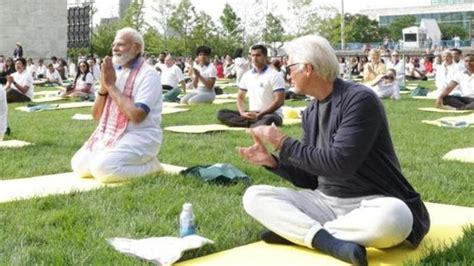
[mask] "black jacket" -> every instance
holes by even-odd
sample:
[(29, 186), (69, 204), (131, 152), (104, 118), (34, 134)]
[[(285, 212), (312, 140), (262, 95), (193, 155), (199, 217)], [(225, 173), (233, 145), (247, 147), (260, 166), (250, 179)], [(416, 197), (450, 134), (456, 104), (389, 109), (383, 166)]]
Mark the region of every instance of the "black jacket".
[(412, 212), (414, 220), (412, 232), (406, 239), (415, 246), (419, 244), (428, 231), (430, 226), (429, 215), (419, 195), (401, 173), (400, 165), (394, 150), (383, 105), (376, 95), (368, 88), (363, 85), (336, 79), (332, 95), (332, 103), (331, 114), (329, 123), (330, 127), (330, 147), (326, 149), (316, 148), (316, 141), (318, 133), (318, 100), (312, 101), (303, 114), (303, 137), (301, 141), (289, 138), (284, 141), (279, 156), (279, 166), (271, 171), (281, 176), (300, 188), (318, 189), (318, 175), (333, 178), (342, 182), (351, 182), (351, 191), (339, 191), (337, 185), (332, 189), (327, 187), (326, 191), (331, 191), (330, 196), (345, 197), (350, 197), (374, 195), (384, 195), (400, 199), (406, 203)]

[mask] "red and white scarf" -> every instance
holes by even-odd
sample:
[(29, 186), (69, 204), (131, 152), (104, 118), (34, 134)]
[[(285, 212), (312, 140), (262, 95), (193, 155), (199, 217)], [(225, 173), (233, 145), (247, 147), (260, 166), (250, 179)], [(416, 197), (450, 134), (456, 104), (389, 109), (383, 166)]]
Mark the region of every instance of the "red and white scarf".
[[(107, 97), (103, 113), (99, 125), (89, 139), (86, 148), (92, 151), (97, 143), (103, 143), (104, 147), (109, 148), (114, 146), (116, 142), (126, 130), (129, 120), (124, 113), (122, 113), (115, 102), (109, 97)], [(134, 65), (127, 79), (123, 92), (124, 96), (130, 99), (132, 98), (133, 88), (133, 84), (145, 60), (141, 57), (132, 65)]]

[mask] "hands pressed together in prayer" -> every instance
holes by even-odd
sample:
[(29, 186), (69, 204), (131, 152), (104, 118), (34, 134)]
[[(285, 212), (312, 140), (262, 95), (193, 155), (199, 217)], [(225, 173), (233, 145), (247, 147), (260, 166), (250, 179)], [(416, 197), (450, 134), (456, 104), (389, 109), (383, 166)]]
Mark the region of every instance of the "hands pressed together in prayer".
[(108, 56), (106, 56), (103, 61), (102, 65), (101, 66), (101, 76), (100, 81), (101, 87), (99, 91), (99, 92), (104, 94), (109, 92), (109, 91), (115, 87), (116, 77), (116, 75), (114, 67), (112, 62), (112, 58)]
[(252, 137), (254, 141), (253, 145), (249, 147), (235, 147), (240, 156), (245, 160), (253, 164), (258, 165), (265, 166), (271, 168), (277, 168), (277, 162), (274, 158), (268, 151), (265, 146), (265, 144), (268, 144), (277, 150), (280, 149), (283, 143), (287, 136), (282, 133), (273, 123), (271, 126), (260, 126), (253, 128), (249, 129), (248, 132)]
[(241, 116), (251, 120), (256, 120), (260, 117), (258, 117), (258, 113), (256, 112), (241, 112), (240, 114)]

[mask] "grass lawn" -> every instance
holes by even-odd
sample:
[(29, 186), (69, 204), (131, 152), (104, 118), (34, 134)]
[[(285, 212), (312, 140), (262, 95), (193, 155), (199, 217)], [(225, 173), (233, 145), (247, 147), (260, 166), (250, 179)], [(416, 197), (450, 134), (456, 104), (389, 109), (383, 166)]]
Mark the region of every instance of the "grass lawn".
[[(243, 211), (241, 199), (245, 189), (244, 184), (221, 186), (203, 183), (199, 180), (181, 176), (164, 175), (144, 177), (119, 187), (109, 188), (83, 193), (78, 193), (0, 204), (0, 265), (61, 264), (125, 265), (148, 264), (116, 252), (104, 239), (111, 237), (144, 238), (154, 236), (178, 235), (178, 218), (183, 202), (192, 202), (198, 224), (198, 233), (213, 240), (217, 243), (185, 254), (184, 259), (189, 259), (257, 241), (259, 233), (263, 228)], [(425, 201), (474, 207), (474, 186), (472, 180), (474, 165), (465, 163), (442, 161), (441, 157), (451, 149), (474, 146), (473, 128), (456, 129), (440, 128), (420, 123), (424, 119), (437, 119), (447, 114), (420, 112), (417, 107), (431, 107), (435, 103), (425, 100), (413, 100), (406, 96), (400, 101), (384, 100), (394, 142), (405, 176), (422, 195)], [(35, 145), (19, 149), (0, 149), (0, 179), (10, 179), (65, 172), (70, 171), (70, 158), (89, 136), (95, 127), (94, 122), (70, 120), (74, 113), (89, 113), (88, 108), (30, 113), (19, 112), (13, 109), (22, 104), (10, 104), (9, 121), (13, 135), (6, 139), (17, 139), (31, 142)], [(251, 145), (252, 141), (246, 133), (236, 131), (197, 135), (190, 135), (165, 132), (159, 158), (161, 162), (185, 166), (191, 166), (199, 164), (229, 163), (237, 167), (251, 177), (253, 184), (269, 184), (281, 186), (292, 186), (280, 178), (261, 168), (247, 164), (236, 155), (234, 147)], [(452, 248), (442, 252), (434, 252), (422, 261), (423, 264), (437, 265), (452, 264), (471, 264), (474, 259), (474, 229), (470, 227), (462, 241)], [(224, 105), (192, 106), (188, 112), (165, 115), (162, 119), (162, 127), (174, 125), (218, 123), (214, 113), (221, 108), (235, 108), (234, 103)], [(291, 136), (300, 137), (301, 130), (299, 125), (282, 127), (284, 131)], [(306, 102), (287, 102), (287, 105), (305, 106)]]

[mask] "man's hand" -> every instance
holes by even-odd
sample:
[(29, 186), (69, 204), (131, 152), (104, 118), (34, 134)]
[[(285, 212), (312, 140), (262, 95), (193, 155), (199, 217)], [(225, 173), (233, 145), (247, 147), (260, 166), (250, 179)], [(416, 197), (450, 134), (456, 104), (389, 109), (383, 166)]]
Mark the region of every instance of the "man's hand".
[(102, 64), (101, 69), (101, 82), (100, 80), (101, 86), (101, 91), (103, 87), (104, 88), (108, 91), (113, 88), (114, 88), (116, 80), (116, 75), (115, 70), (113, 66), (112, 59), (108, 56), (106, 56)]
[(257, 118), (257, 113), (255, 112), (244, 112), (240, 113), (241, 116), (251, 120), (256, 120)]
[(250, 134), (253, 136), (254, 143), (252, 146), (244, 148), (242, 147), (236, 147), (237, 152), (242, 158), (251, 163), (256, 165), (265, 166), (272, 168), (277, 168), (277, 163), (271, 154), (267, 150), (261, 140), (254, 134), (250, 130)]
[(12, 76), (10, 75), (9, 74), (6, 78), (7, 82), (12, 83), (13, 83), (14, 80)]
[(288, 136), (284, 135), (276, 125), (272, 123), (272, 125), (270, 126), (260, 126), (250, 129), (251, 133), (264, 143), (268, 143), (275, 149), (280, 149), (283, 142), (287, 137)]
[(200, 77), (200, 73), (199, 70), (198, 70), (195, 68), (193, 68), (193, 73), (196, 78), (199, 78)]

